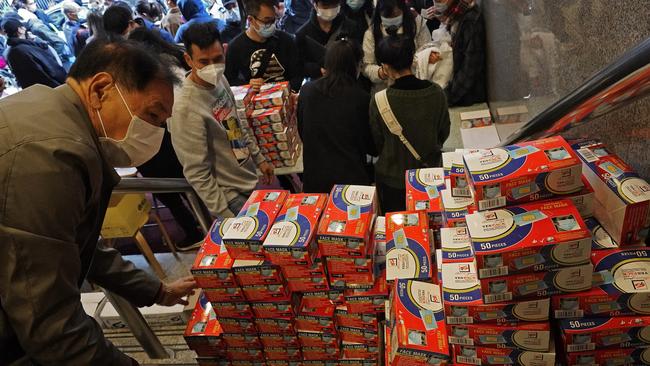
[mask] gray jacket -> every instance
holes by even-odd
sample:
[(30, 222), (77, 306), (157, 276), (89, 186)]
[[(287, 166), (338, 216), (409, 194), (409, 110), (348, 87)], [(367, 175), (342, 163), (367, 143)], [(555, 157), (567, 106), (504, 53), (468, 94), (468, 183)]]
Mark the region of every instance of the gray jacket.
[(134, 267), (132, 263), (123, 260), (117, 250), (98, 247), (98, 238), (110, 195), (119, 178), (102, 156), (98, 140), (86, 111), (76, 93), (67, 84), (54, 89), (39, 84), (0, 101), (0, 365), (21, 365), (45, 364), (68, 365), (131, 365), (131, 360), (104, 338), (101, 328), (92, 318), (86, 315), (80, 302), (80, 285), (87, 279), (124, 297), (139, 306), (152, 305), (162, 284), (158, 279)]

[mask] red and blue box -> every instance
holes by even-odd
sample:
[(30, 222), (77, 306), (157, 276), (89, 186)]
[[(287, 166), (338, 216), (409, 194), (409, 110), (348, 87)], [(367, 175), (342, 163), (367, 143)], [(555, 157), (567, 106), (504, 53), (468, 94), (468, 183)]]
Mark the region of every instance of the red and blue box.
[(466, 226), (465, 219), (466, 216), (476, 211), (476, 207), (472, 198), (470, 197), (452, 196), (450, 189), (441, 190), (441, 198), (443, 209), (443, 223), (444, 227), (462, 227)]
[(637, 317), (588, 318), (560, 321), (559, 325), (566, 352), (578, 352), (591, 351), (603, 348), (627, 348), (646, 347), (650, 346), (650, 317), (646, 316), (639, 316)]
[(270, 230), (288, 195), (288, 191), (278, 190), (255, 190), (251, 195), (236, 218), (233, 219), (228, 230), (224, 231), (223, 236), (223, 241), (230, 256), (234, 259), (264, 260), (265, 256), (263, 248), (263, 243)]
[(441, 228), (440, 231), (441, 243), (442, 263), (451, 262), (457, 262), (474, 261), (474, 256), (472, 244), (467, 227), (456, 227), (454, 228)]
[(317, 238), (321, 255), (327, 256), (350, 257), (363, 257), (367, 255), (371, 238), (372, 226), (376, 212), (376, 194), (375, 187), (369, 186), (341, 185), (335, 185), (332, 190), (324, 213), (320, 223)]
[(550, 350), (551, 340), (552, 336), (549, 322), (529, 323), (524, 322), (520, 323), (500, 324), (477, 324), (451, 325), (448, 327), (450, 344), (472, 346), (478, 346), (498, 348), (507, 348), (530, 351), (537, 351), (546, 352)]
[(422, 211), (407, 211), (403, 212), (388, 213), (386, 216), (386, 237), (387, 241), (386, 268), (386, 280), (391, 281), (397, 279), (430, 279), (434, 271), (431, 256), (432, 246), (429, 233), (428, 218), (426, 212)]
[(283, 283), (283, 277), (279, 267), (267, 261), (257, 260), (235, 260), (233, 264), (233, 271), (237, 281), (240, 286), (254, 286), (272, 284), (279, 284)]
[(544, 139), (524, 142), (500, 148), (487, 149), (464, 155), (465, 172), (479, 210), (487, 210), (531, 201), (548, 199), (560, 195), (570, 194), (580, 191), (583, 186), (581, 179), (582, 166), (578, 157), (569, 144), (560, 135)]
[(469, 232), (472, 242), (478, 270), (479, 278), (485, 278), (538, 271), (544, 271), (589, 263), (591, 251), (591, 235), (571, 200), (559, 200), (526, 204), (488, 211), (477, 212), (466, 217)]
[(430, 226), (435, 227), (442, 226), (442, 205), (440, 191), (445, 189), (445, 176), (443, 168), (426, 168), (422, 169), (412, 169), (406, 171), (406, 207), (407, 211), (423, 210), (427, 212), (429, 216)]
[(579, 366), (588, 365), (599, 366), (622, 365), (650, 365), (650, 348), (621, 348), (619, 349), (598, 349), (591, 351), (571, 353), (566, 353), (566, 361), (568, 366)]
[(233, 219), (229, 218), (226, 219), (218, 219), (213, 222), (210, 231), (196, 256), (195, 260), (191, 268), (191, 272), (197, 284), (201, 288), (209, 288), (234, 287), (238, 286), (232, 270), (233, 261), (222, 244), (222, 238), (224, 231), (228, 229)]
[(454, 361), (458, 364), (499, 366), (503, 365), (516, 366), (556, 366), (556, 353), (554, 347), (547, 351), (529, 351), (517, 349), (466, 346), (458, 345), (453, 345)]
[(218, 357), (224, 355), (223, 349), (225, 345), (223, 338), (223, 331), (219, 322), (216, 317), (211, 304), (203, 295), (200, 295), (194, 310), (184, 333), (184, 337), (190, 349), (194, 351), (201, 357)]

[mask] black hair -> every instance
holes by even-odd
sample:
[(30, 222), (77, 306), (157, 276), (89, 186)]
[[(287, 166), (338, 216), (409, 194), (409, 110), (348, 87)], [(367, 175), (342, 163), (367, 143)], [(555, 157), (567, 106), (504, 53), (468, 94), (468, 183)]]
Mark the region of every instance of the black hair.
[(102, 39), (95, 40), (86, 45), (73, 65), (68, 76), (80, 82), (88, 79), (101, 72), (106, 72), (112, 75), (115, 81), (130, 91), (143, 91), (153, 80), (160, 80), (172, 85), (179, 83), (179, 79), (172, 70), (171, 65), (165, 58), (161, 58), (140, 43), (115, 38), (114, 40)]
[(379, 63), (388, 65), (397, 71), (400, 71), (411, 68), (413, 63), (415, 51), (415, 43), (413, 39), (404, 35), (393, 35), (383, 38), (376, 50), (377, 59)]
[(248, 15), (250, 15), (254, 17), (258, 16), (262, 6), (267, 6), (273, 9), (278, 4), (277, 0), (246, 0), (244, 3), (244, 9)]
[(375, 56), (377, 59), (377, 49), (380, 42), (384, 37), (382, 30), (383, 25), (382, 22), (381, 17), (389, 17), (397, 6), (402, 11), (403, 17), (402, 28), (403, 26), (403, 34), (414, 40), (417, 29), (414, 16), (406, 4), (405, 0), (378, 0), (374, 13), (372, 22), (373, 26), (373, 33), (375, 45)]
[(160, 36), (160, 32), (156, 30), (151, 30), (144, 27), (139, 27), (132, 31), (129, 35), (128, 39), (142, 43), (148, 46), (153, 51), (158, 54), (171, 56), (178, 65), (187, 71), (191, 70), (191, 68), (186, 62), (183, 56), (184, 52), (181, 47), (166, 41)]
[(205, 49), (213, 45), (215, 41), (221, 42), (220, 34), (217, 28), (216, 22), (205, 22), (201, 23), (195, 23), (190, 25), (184, 32), (182, 36), (184, 45), (187, 53), (192, 57), (192, 45), (196, 45), (200, 49)]
[[(365, 15), (369, 17), (368, 18), (372, 19), (374, 11), (374, 4), (373, 0), (364, 0), (364, 4), (363, 5), (360, 9), (361, 12), (365, 13)], [(348, 5), (347, 6), (347, 2), (343, 2), (342, 9), (346, 15), (347, 17), (348, 15), (353, 13), (353, 12), (352, 8)]]
[(87, 16), (87, 24), (91, 34), (95, 39), (100, 38), (106, 38), (106, 32), (104, 28), (103, 18), (100, 12), (94, 11), (90, 11)]
[(104, 28), (107, 33), (112, 34), (122, 35), (128, 28), (129, 24), (133, 19), (132, 11), (126, 7), (115, 4), (117, 5), (112, 5), (108, 8), (106, 10), (103, 15), (103, 20)]
[(344, 36), (333, 42), (331, 42), (327, 45), (324, 61), (324, 66), (326, 73), (322, 82), (322, 91), (325, 95), (334, 96), (341, 87), (352, 85), (356, 82), (360, 63), (363, 57), (363, 52), (357, 43)]
[(156, 3), (152, 3), (147, 0), (140, 0), (136, 5), (135, 9), (138, 15), (145, 15), (152, 19), (156, 19), (161, 16), (161, 11)]
[(341, 5), (341, 0), (313, 0), (314, 4), (319, 4), (317, 3), (328, 5)]
[(13, 8), (16, 10), (25, 9), (27, 8), (26, 1), (24, 0), (17, 0), (13, 2)]

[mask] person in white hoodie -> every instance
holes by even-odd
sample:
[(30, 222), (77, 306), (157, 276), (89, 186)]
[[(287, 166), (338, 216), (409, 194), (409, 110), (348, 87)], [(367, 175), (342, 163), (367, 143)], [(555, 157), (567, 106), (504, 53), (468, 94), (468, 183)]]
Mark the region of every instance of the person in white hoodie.
[(379, 0), (375, 9), (371, 26), (365, 33), (363, 41), (363, 49), (364, 53), (362, 74), (372, 81), (372, 93), (385, 89), (391, 82), (387, 74), (377, 62), (376, 51), (377, 46), (382, 39), (388, 35), (405, 34), (413, 39), (415, 43), (415, 49), (418, 50), (431, 41), (431, 34), (426, 25), (426, 21), (421, 16), (413, 14), (407, 6), (404, 0)]
[(273, 176), (273, 168), (261, 153), (253, 137), (242, 130), (236, 112), (234, 96), (224, 75), (225, 57), (218, 30), (210, 23), (197, 23), (189, 26), (183, 34), (183, 39), (186, 50), (185, 60), (192, 68), (175, 100), (172, 117), (168, 123), (174, 148), (183, 168), (184, 175), (206, 205), (211, 214), (216, 217), (232, 217), (238, 214), (248, 197), (258, 184), (257, 167), (264, 175), (264, 182), (269, 183)]

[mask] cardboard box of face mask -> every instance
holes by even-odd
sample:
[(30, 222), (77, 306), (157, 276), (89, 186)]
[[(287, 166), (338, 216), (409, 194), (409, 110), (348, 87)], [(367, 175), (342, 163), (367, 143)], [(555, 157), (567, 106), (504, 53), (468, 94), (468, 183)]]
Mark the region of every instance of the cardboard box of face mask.
[(370, 242), (370, 243), (366, 256), (353, 258), (347, 257), (329, 257), (325, 259), (328, 274), (330, 275), (330, 278), (338, 278), (339, 275), (344, 276), (340, 278), (346, 278), (345, 275), (366, 274), (372, 274), (374, 266), (374, 258), (375, 250), (373, 246), (374, 240)]
[(584, 175), (594, 189), (597, 202), (595, 206), (595, 216), (615, 241), (622, 246), (643, 241), (647, 235), (647, 228), (650, 224), (650, 184), (639, 176), (637, 172), (616, 155), (609, 151), (605, 145), (595, 140), (585, 140), (572, 145), (582, 160)]
[(318, 243), (321, 254), (325, 256), (352, 257), (362, 257), (366, 256), (370, 241), (370, 236), (376, 211), (375, 187), (367, 186), (341, 185), (335, 185), (332, 190), (323, 216), (320, 223), (318, 233)]
[(326, 332), (304, 331), (298, 331), (297, 334), (302, 347), (325, 347), (327, 348), (332, 347), (336, 348), (338, 354), (339, 340), (335, 333)]
[(379, 313), (383, 311), (385, 301), (388, 297), (388, 287), (385, 276), (378, 276), (376, 279), (373, 287), (369, 289), (349, 289), (345, 291), (345, 304), (349, 312), (361, 314), (372, 313)]
[(321, 277), (326, 276), (323, 261), (320, 255), (314, 259), (314, 264), (310, 265), (305, 261), (297, 261), (301, 264), (297, 264), (289, 265), (285, 264), (280, 266), (282, 272), (285, 278), (288, 279), (310, 277)]
[(231, 90), (234, 96), (236, 107), (239, 109), (246, 109), (250, 104), (252, 100), (254, 95), (254, 91), (250, 85), (244, 85), (240, 86), (230, 86)]
[(450, 195), (453, 197), (457, 197), (472, 198), (472, 191), (469, 185), (467, 176), (465, 172), (465, 167), (462, 155), (476, 153), (483, 150), (477, 149), (456, 149), (454, 153), (451, 157), (452, 161), (449, 176), (449, 180), (446, 185)]
[(204, 289), (204, 293), (209, 302), (233, 302), (246, 301), (244, 294), (240, 287), (225, 287), (221, 288), (209, 289)]
[(247, 319), (229, 318), (219, 317), (218, 319), (224, 332), (229, 333), (257, 334), (257, 330), (254, 323), (252, 319)]
[(455, 197), (451, 195), (451, 191), (447, 189), (441, 191), (441, 199), (443, 207), (443, 221), (444, 227), (466, 227), (465, 218), (466, 216), (476, 211), (476, 207), (472, 198), (464, 197)]
[(390, 300), (390, 320), (392, 325), (390, 343), (391, 343), (390, 364), (398, 366), (405, 365), (418, 365), (435, 364), (446, 362), (449, 358), (449, 345), (447, 339), (447, 327), (445, 322), (441, 292), (438, 285), (420, 281), (399, 279), (395, 281)]
[(213, 222), (210, 231), (200, 249), (191, 268), (191, 272), (197, 284), (201, 288), (237, 287), (237, 285), (232, 268), (233, 261), (222, 244), (222, 236), (224, 231), (228, 229), (233, 220), (230, 218), (226, 219), (218, 219)]
[(340, 326), (358, 328), (377, 331), (378, 329), (378, 319), (376, 314), (370, 313), (364, 313), (352, 312), (347, 310), (346, 306), (338, 306), (335, 311), (335, 316), (336, 324)]
[(599, 250), (617, 249), (620, 247), (618, 245), (597, 220), (596, 218), (591, 217), (584, 219), (585, 224), (590, 231), (592, 236), (592, 252)]
[(332, 288), (341, 289), (357, 288), (358, 287), (366, 288), (370, 288), (374, 285), (375, 281), (374, 273), (357, 273), (335, 274), (328, 274), (329, 281)]
[(344, 295), (343, 290), (330, 289), (332, 290), (326, 291), (306, 292), (299, 294), (300, 298), (299, 300), (303, 307), (316, 308), (325, 307), (333, 305), (340, 305), (344, 303)]
[[(321, 347), (303, 346), (302, 349), (304, 361), (302, 364), (312, 366), (333, 366), (338, 365), (339, 352), (338, 348)], [(328, 360), (334, 361), (331, 363), (326, 360)]]
[[(584, 186), (580, 191), (575, 193), (562, 196), (562, 199), (566, 199), (571, 200), (578, 211), (580, 215), (583, 219), (593, 217), (595, 210), (595, 206), (596, 202), (595, 193), (590, 183), (583, 177), (582, 181)], [(558, 199), (550, 199), (549, 201), (553, 201)]]
[(304, 292), (325, 291), (329, 290), (329, 284), (327, 276), (320, 276), (318, 277), (311, 277), (295, 278), (287, 279), (286, 281), (289, 291), (294, 292)]
[(453, 345), (454, 361), (458, 364), (481, 365), (486, 365), (537, 366), (555, 366), (556, 357), (555, 348), (553, 347), (548, 351), (530, 351), (515, 349)]
[(375, 221), (375, 224), (373, 230), (373, 243), (375, 250), (375, 258), (380, 257), (384, 257), (385, 260), (386, 252), (386, 222), (384, 216), (378, 216)]
[(288, 83), (284, 82), (278, 83), (270, 83), (266, 84), (261, 87), (259, 92), (254, 96), (253, 101), (253, 107), (256, 109), (267, 108), (275, 106), (283, 106), (287, 100), (289, 96), (289, 90)]
[[(338, 365), (343, 366), (379, 366), (379, 361), (377, 360), (368, 360), (356, 359), (354, 360), (339, 360), (339, 361)], [(334, 366), (336, 365), (332, 365), (330, 366)]]
[(255, 301), (267, 302), (270, 301), (290, 301), (290, 294), (288, 288), (282, 284), (272, 284), (270, 285), (242, 286), (242, 290), (247, 300), (252, 302)]
[(315, 239), (318, 221), (323, 211), (327, 198), (327, 194), (290, 194), (287, 199), (263, 244), (268, 260), (278, 265), (313, 265), (318, 249)]
[(219, 322), (216, 318), (212, 306), (202, 294), (196, 304), (195, 308), (184, 332), (184, 337), (190, 349), (196, 352), (199, 356), (206, 357), (212, 356), (217, 357), (224, 355), (222, 351), (225, 346), (222, 335), (223, 331)]
[(622, 348), (618, 349), (597, 349), (592, 351), (572, 353), (566, 353), (566, 361), (568, 366), (583, 366), (587, 365), (598, 366), (625, 365), (650, 365), (650, 348)]
[(285, 347), (264, 347), (265, 358), (268, 360), (287, 360), (298, 361), (302, 360), (302, 356), (301, 351), (299, 347), (293, 347), (289, 348)]
[(276, 301), (270, 302), (255, 302), (251, 303), (251, 307), (254, 315), (257, 318), (289, 318), (295, 316), (295, 310), (292, 303), (289, 301)]
[(262, 344), (257, 334), (251, 334), (229, 333), (224, 333), (223, 336), (224, 341), (227, 347), (232, 348), (242, 347), (261, 348)]
[(487, 210), (514, 204), (551, 198), (555, 196), (575, 193), (582, 189), (580, 160), (565, 140), (561, 136), (556, 136), (545, 139), (525, 142), (501, 148), (490, 149), (463, 155), (465, 171), (477, 205), (479, 210)]
[(602, 250), (592, 253), (592, 262), (594, 266), (593, 284), (597, 286), (588, 291), (574, 294), (554, 296), (553, 301), (554, 316), (558, 319), (590, 317), (626, 316), (650, 314), (650, 248), (641, 247), (636, 249), (620, 250)]
[(295, 334), (295, 331), (292, 320), (291, 318), (255, 318), (254, 322), (257, 329), (260, 333), (276, 333), (291, 334)]
[(300, 345), (297, 336), (294, 334), (268, 333), (260, 333), (259, 336), (260, 340), (264, 347), (300, 347)]
[(288, 191), (274, 190), (256, 190), (251, 195), (236, 218), (233, 219), (228, 230), (224, 231), (223, 238), (224, 245), (233, 259), (264, 260), (265, 258), (262, 244), (266, 237), (275, 219), (288, 195)]
[(279, 267), (268, 261), (258, 260), (235, 260), (233, 264), (233, 271), (235, 274), (235, 278), (240, 286), (257, 286), (283, 283), (283, 277)]
[(252, 361), (264, 361), (264, 354), (261, 348), (260, 349), (254, 348), (228, 348), (226, 351), (226, 357), (231, 360)]
[(344, 359), (358, 359), (373, 360), (377, 360), (379, 356), (379, 346), (354, 343), (348, 343), (343, 340), (341, 347), (341, 354)]
[(337, 328), (340, 339), (344, 342), (356, 343), (365, 344), (371, 346), (379, 347), (379, 336), (377, 330), (370, 330), (366, 329), (349, 327), (339, 326)]
[(508, 302), (514, 300), (529, 299), (546, 297), (559, 294), (586, 291), (592, 287), (593, 267), (590, 263), (586, 265), (571, 267), (563, 267), (558, 269), (532, 273), (522, 274), (516, 274), (507, 276), (484, 279), (480, 280), (484, 301), (487, 304), (503, 302)]
[(564, 342), (566, 352), (578, 352), (591, 351), (602, 348), (625, 348), (646, 347), (650, 346), (650, 317), (646, 316), (633, 317), (595, 318), (587, 318), (572, 320), (563, 320), (559, 322), (562, 338)]
[(429, 218), (430, 226), (442, 226), (442, 204), (439, 192), (445, 188), (444, 168), (427, 168), (425, 169), (414, 169), (406, 171), (406, 209), (409, 211), (422, 210), (427, 211)]
[(474, 261), (473, 249), (468, 229), (465, 227), (458, 227), (454, 228), (440, 228), (441, 243), (442, 263), (455, 262), (461, 262)]
[(591, 251), (591, 235), (575, 207), (570, 200), (560, 200), (527, 204), (489, 211), (477, 212), (466, 217), (469, 232), (472, 242), (480, 278), (486, 278), (538, 271), (544, 271), (564, 267), (573, 266), (589, 263)]
[(244, 318), (248, 319), (253, 318), (253, 313), (250, 304), (245, 302), (216, 302), (211, 304), (212, 305), (217, 317), (232, 318)]
[(501, 325), (499, 324), (476, 324), (454, 325), (449, 325), (449, 343), (459, 345), (492, 347), (497, 348), (510, 348), (531, 351), (540, 351), (544, 352), (549, 351), (551, 338), (550, 323), (546, 322), (540, 322), (538, 323), (514, 323)]
[(447, 324), (452, 325), (482, 323), (535, 322), (548, 321), (549, 317), (550, 302), (548, 298), (544, 299), (488, 305), (484, 303), (474, 262), (448, 262), (441, 265), (443, 289), (443, 295)]
[(309, 315), (301, 314), (296, 316), (295, 321), (295, 327), (300, 331), (325, 332), (330, 333), (335, 333), (336, 329), (334, 319), (333, 311), (325, 310), (328, 308), (316, 308), (321, 313), (312, 313)]
[(264, 108), (259, 108), (250, 111), (248, 118), (250, 125), (252, 129), (264, 125), (270, 125), (274, 131), (282, 131), (286, 127), (285, 123), (286, 117), (286, 111), (283, 105), (278, 106), (271, 106)]
[(391, 281), (397, 279), (430, 279), (434, 270), (432, 267), (431, 254), (432, 246), (429, 235), (428, 218), (425, 212), (421, 211), (408, 211), (404, 212), (388, 213), (386, 217), (386, 236), (387, 241), (386, 268), (386, 280)]

